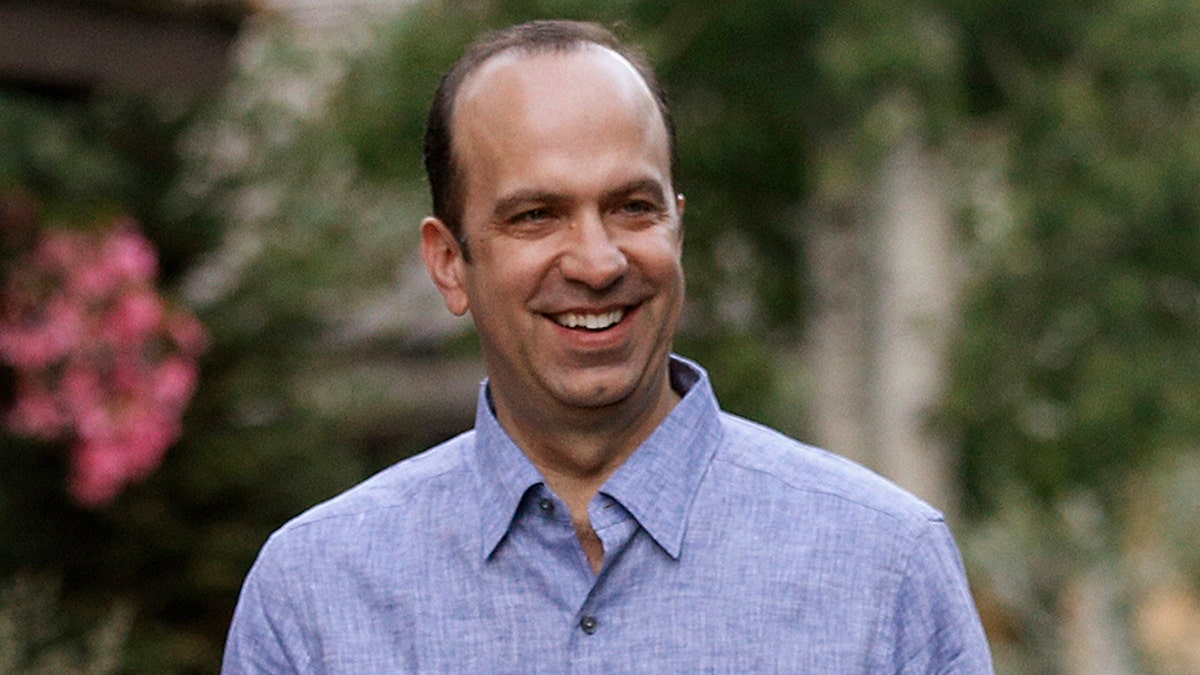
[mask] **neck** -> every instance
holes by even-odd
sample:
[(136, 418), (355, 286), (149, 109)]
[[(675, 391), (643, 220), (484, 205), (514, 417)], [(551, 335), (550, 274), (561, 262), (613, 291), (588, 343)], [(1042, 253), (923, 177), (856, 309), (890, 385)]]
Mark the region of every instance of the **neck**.
[(665, 370), (663, 375), (645, 392), (614, 404), (595, 408), (580, 408), (560, 406), (541, 408), (537, 406), (509, 407), (502, 392), (492, 391), (497, 419), (546, 480), (548, 487), (566, 503), (578, 538), (593, 572), (599, 575), (604, 559), (603, 545), (591, 525), (587, 508), (604, 483), (652, 433), (681, 399), (670, 386), (669, 375)]
[(497, 418), (510, 436), (539, 470), (552, 490), (566, 502), (575, 518), (586, 518), (587, 506), (603, 484), (653, 432), (681, 399), (670, 387), (668, 375), (664, 374), (657, 386), (640, 400), (627, 400), (599, 408), (554, 410), (515, 410), (506, 404), (500, 392), (493, 392)]

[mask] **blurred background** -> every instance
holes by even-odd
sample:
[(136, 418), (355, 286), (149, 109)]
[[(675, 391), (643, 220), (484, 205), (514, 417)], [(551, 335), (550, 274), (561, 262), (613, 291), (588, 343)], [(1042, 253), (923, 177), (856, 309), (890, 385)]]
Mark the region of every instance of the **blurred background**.
[(676, 350), (708, 366), (723, 406), (865, 463), (945, 510), (959, 540), (1000, 673), (1200, 673), (1200, 238), (1200, 0), (927, 0), (923, 1), (695, 0), (9, 0), (0, 6), (0, 564), (0, 673), (215, 673), (239, 584), (266, 536), (288, 518), (388, 465), (469, 427), (482, 368), (469, 324), (445, 312), (416, 253), (418, 223), (429, 208), (418, 155), (425, 111), (440, 74), (480, 30), (538, 17), (586, 18), (614, 25), (656, 63), (676, 115), (687, 216), (688, 306)]

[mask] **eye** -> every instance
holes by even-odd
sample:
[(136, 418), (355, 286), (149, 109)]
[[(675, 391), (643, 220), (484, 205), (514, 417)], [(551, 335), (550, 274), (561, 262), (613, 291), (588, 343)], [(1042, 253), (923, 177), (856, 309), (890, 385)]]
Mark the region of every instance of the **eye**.
[(535, 223), (545, 221), (550, 219), (554, 216), (549, 209), (544, 207), (539, 207), (526, 210), (518, 213), (509, 220), (514, 223)]
[(523, 209), (515, 212), (501, 221), (502, 230), (510, 236), (521, 238), (533, 238), (543, 236), (553, 231), (557, 226), (560, 220), (561, 212), (550, 206), (537, 206)]
[(658, 206), (643, 200), (631, 200), (621, 205), (619, 211), (628, 215), (639, 215), (658, 212)]
[(628, 198), (617, 203), (610, 213), (613, 218), (627, 228), (640, 228), (649, 226), (660, 221), (665, 215), (666, 211), (662, 205), (657, 202), (642, 198)]

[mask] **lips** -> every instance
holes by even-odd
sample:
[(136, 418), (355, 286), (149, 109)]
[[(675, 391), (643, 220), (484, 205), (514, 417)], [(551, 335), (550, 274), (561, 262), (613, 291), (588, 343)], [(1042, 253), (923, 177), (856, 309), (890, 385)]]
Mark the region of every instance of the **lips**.
[(592, 331), (599, 331), (607, 329), (619, 323), (624, 317), (627, 311), (623, 308), (607, 311), (608, 312), (591, 313), (575, 311), (566, 312), (550, 315), (551, 319), (563, 327), (574, 329), (580, 328)]

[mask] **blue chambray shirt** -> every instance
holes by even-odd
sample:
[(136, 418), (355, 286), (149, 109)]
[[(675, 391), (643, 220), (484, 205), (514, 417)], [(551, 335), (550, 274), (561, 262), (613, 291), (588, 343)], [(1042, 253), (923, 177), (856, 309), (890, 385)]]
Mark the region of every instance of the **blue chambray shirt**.
[(705, 371), (691, 362), (672, 356), (672, 386), (687, 394), (651, 437), (610, 477), (588, 509), (606, 555), (600, 575), (592, 573), (564, 506), (498, 423), (481, 386), (475, 429), (389, 469), (285, 525), (269, 539), (245, 582), (228, 638), (223, 673), (558, 673), (991, 673), (990, 655), (955, 545), (940, 513), (860, 466), (719, 410)]

